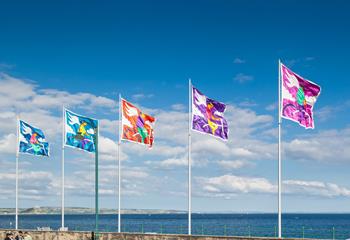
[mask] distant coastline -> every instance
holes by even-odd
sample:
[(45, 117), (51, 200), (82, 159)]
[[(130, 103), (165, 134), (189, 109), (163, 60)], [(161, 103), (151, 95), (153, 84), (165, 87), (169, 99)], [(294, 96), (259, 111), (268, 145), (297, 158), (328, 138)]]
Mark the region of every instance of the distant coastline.
[[(24, 215), (35, 215), (46, 214), (50, 215), (61, 214), (61, 207), (34, 207), (32, 208), (19, 208), (19, 214)], [(177, 214), (186, 213), (185, 211), (169, 210), (147, 209), (126, 209), (121, 211), (122, 214)], [(73, 207), (66, 207), (65, 210), (65, 214), (93, 214), (95, 213), (93, 208)], [(15, 215), (15, 208), (0, 208), (0, 215)], [(117, 214), (117, 209), (112, 209), (100, 208), (100, 214)]]
[[(57, 215), (61, 214), (61, 207), (34, 207), (32, 208), (19, 208), (19, 214), (24, 215)], [(175, 210), (150, 209), (149, 209), (122, 209), (121, 212), (123, 214), (187, 214), (187, 211)], [(93, 208), (75, 207), (66, 207), (65, 210), (65, 214), (68, 215), (93, 214), (95, 213)], [(193, 214), (277, 214), (270, 212), (260, 212), (256, 211), (246, 212), (233, 212), (227, 211), (225, 212), (193, 212)], [(282, 214), (350, 214), (349, 212), (286, 212)], [(0, 215), (15, 215), (15, 208), (0, 208)], [(118, 214), (117, 209), (100, 208), (100, 214)]]

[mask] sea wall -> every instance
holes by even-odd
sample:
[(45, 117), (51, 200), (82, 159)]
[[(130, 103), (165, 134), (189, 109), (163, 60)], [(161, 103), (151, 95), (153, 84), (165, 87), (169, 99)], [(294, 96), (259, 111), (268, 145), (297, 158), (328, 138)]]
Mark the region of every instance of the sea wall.
[[(105, 232), (100, 234), (99, 240), (115, 240), (119, 239), (128, 240), (231, 240), (235, 239), (240, 240), (263, 240), (274, 239), (274, 238), (236, 237), (226, 237), (204, 236), (190, 236), (186, 235), (156, 234), (144, 234), (122, 233), (111, 233)], [(93, 234), (90, 232), (77, 232), (69, 231), (65, 232), (55, 231), (42, 231), (22, 230), (28, 232), (32, 237), (33, 240), (94, 240)], [(11, 231), (13, 232), (13, 230), (0, 230), (0, 240), (5, 239), (6, 232)]]

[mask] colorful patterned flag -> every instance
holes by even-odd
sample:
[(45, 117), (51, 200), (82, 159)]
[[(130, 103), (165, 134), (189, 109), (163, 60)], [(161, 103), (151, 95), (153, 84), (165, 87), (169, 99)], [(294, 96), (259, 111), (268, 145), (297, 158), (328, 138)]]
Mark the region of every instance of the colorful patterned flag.
[(226, 108), (226, 105), (209, 98), (204, 95), (196, 88), (192, 87), (192, 129), (199, 132), (209, 134), (224, 140), (228, 140), (228, 133), (229, 131), (227, 122), (224, 117), (224, 113)]
[(74, 113), (66, 109), (65, 110), (65, 145), (68, 146), (80, 149), (85, 151), (94, 153), (96, 151), (95, 144), (97, 142), (98, 134), (98, 121), (94, 119), (82, 116)]
[(19, 120), (18, 138), (19, 144), (19, 152), (24, 153), (40, 156), (49, 156), (49, 144), (46, 140), (42, 130), (38, 128), (36, 128), (21, 120)]
[(154, 140), (153, 126), (155, 121), (155, 118), (142, 112), (136, 107), (130, 103), (123, 99), (121, 100), (122, 107), (122, 134), (121, 139), (127, 140), (147, 145), (151, 148), (153, 144)]
[(293, 72), (285, 66), (281, 64), (282, 90), (281, 115), (283, 118), (291, 120), (298, 123), (307, 129), (309, 128), (314, 129), (313, 107), (321, 91), (321, 87), (312, 82), (301, 77)]

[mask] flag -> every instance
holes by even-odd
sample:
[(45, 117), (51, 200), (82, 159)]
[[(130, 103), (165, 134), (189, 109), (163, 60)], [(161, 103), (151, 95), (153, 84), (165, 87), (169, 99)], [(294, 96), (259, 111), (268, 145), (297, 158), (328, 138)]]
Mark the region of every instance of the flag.
[(96, 151), (95, 144), (97, 142), (98, 134), (98, 121), (94, 119), (82, 116), (74, 113), (66, 109), (65, 110), (65, 139), (64, 141), (66, 146), (77, 148), (85, 151), (94, 153)]
[(40, 129), (32, 126), (25, 122), (21, 120), (19, 120), (18, 138), (19, 144), (19, 152), (24, 153), (30, 154), (38, 156), (49, 156), (49, 144), (46, 140), (43, 131)]
[(226, 105), (214, 100), (207, 97), (203, 94), (196, 88), (192, 87), (192, 129), (199, 132), (212, 135), (221, 139), (226, 140), (228, 139), (228, 133), (229, 131), (227, 122), (224, 117), (224, 113), (226, 109)]
[(281, 115), (283, 118), (291, 120), (298, 123), (307, 129), (309, 128), (314, 129), (313, 108), (317, 98), (320, 94), (321, 90), (320, 86), (308, 80), (307, 80), (293, 72), (281, 63), (281, 72), (282, 84)]
[(151, 116), (144, 113), (139, 109), (132, 104), (123, 99), (122, 99), (121, 103), (122, 109), (122, 133), (121, 139), (127, 140), (147, 145), (151, 148), (153, 144), (154, 140), (153, 126), (155, 122), (155, 118)]

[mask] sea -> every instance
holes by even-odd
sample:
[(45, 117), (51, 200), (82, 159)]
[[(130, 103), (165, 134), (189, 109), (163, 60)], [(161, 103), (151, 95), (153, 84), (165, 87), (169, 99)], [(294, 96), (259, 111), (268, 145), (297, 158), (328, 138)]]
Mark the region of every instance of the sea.
[[(277, 214), (192, 214), (192, 235), (199, 235), (230, 236), (244, 236), (277, 237)], [(298, 238), (341, 239), (350, 239), (350, 214), (282, 214), (282, 233), (283, 237)], [(188, 214), (123, 214), (121, 220), (121, 232), (140, 233), (188, 234)], [(48, 227), (56, 231), (61, 225), (61, 215), (19, 215), (19, 229), (36, 229), (39, 227)], [(65, 215), (65, 224), (69, 230), (84, 231), (92, 231), (95, 227), (95, 215), (91, 214), (77, 215)], [(113, 214), (103, 214), (99, 216), (99, 230), (107, 232), (117, 232), (117, 215)], [(14, 228), (15, 215), (0, 215), (0, 228), (5, 229)]]

